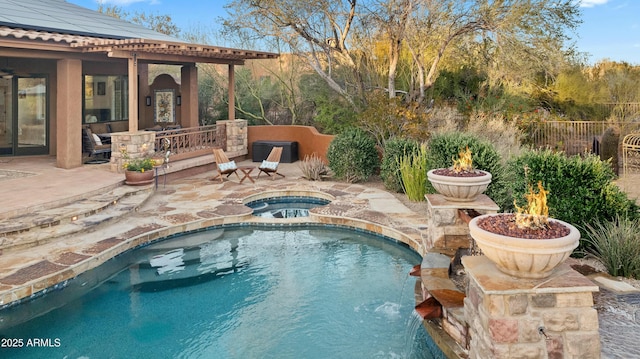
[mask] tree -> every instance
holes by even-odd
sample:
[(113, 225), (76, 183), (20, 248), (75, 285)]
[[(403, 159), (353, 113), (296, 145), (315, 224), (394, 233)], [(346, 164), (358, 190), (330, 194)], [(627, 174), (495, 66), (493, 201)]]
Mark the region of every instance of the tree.
[[(284, 1), (268, 0), (233, 0), (226, 6), (230, 17), (223, 23), (228, 31), (237, 32), (249, 30), (264, 40), (277, 39), (285, 44), (297, 55), (305, 59), (308, 63), (327, 83), (332, 89), (340, 94), (355, 107), (356, 99), (352, 93), (363, 95), (364, 87), (356, 56), (350, 52), (347, 41), (356, 15), (357, 0), (336, 1), (328, 0), (319, 0), (311, 2), (300, 0), (288, 0)], [(334, 70), (341, 68), (349, 69), (351, 76), (340, 78), (334, 77)]]
[(524, 74), (531, 76), (539, 71), (551, 71), (557, 63), (562, 63), (562, 55), (571, 52), (573, 45), (569, 44), (565, 51), (561, 51), (569, 39), (566, 34), (575, 29), (579, 22), (579, 4), (571, 0), (518, 0), (490, 1), (476, 0), (472, 1), (446, 0), (444, 1), (422, 1), (413, 16), (414, 24), (406, 38), (407, 46), (411, 49), (420, 74), (418, 88), (414, 90), (420, 98), (424, 98), (424, 90), (433, 86), (441, 63), (452, 49), (464, 49), (464, 53), (477, 59), (482, 59), (483, 63), (494, 82), (500, 82), (509, 79), (521, 80)]
[(164, 34), (177, 37), (180, 35), (180, 30), (176, 24), (174, 24), (170, 15), (151, 14), (147, 14), (143, 12), (137, 12), (132, 15), (116, 5), (107, 5), (103, 2), (99, 0), (97, 11), (112, 17), (135, 23)]
[[(476, 0), (349, 0), (337, 1), (323, 0), (311, 2), (300, 0), (233, 0), (227, 7), (230, 16), (224, 23), (228, 29), (249, 30), (262, 39), (276, 38), (287, 43), (296, 54), (306, 59), (315, 71), (337, 92), (352, 104), (364, 103), (366, 89), (384, 87), (392, 97), (397, 93), (396, 73), (403, 49), (407, 49), (411, 55), (413, 73), (410, 77), (413, 81), (406, 90), (412, 98), (424, 100), (425, 90), (432, 87), (445, 58), (455, 51), (463, 49), (467, 56), (484, 59), (484, 65), (491, 70), (496, 81), (506, 81), (515, 76), (513, 83), (518, 83), (522, 75), (554, 70), (554, 65), (573, 49), (566, 34), (579, 24), (579, 3), (572, 0), (506, 0), (498, 1)], [(388, 55), (383, 59), (370, 58), (374, 48), (362, 46), (376, 43), (377, 38), (388, 42)], [(377, 61), (387, 61), (386, 84), (378, 83), (375, 69), (381, 66), (366, 66)]]

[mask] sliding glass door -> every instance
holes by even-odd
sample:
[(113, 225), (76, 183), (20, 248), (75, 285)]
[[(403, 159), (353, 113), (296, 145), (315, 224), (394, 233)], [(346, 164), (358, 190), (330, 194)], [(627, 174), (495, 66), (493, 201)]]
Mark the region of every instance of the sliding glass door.
[(10, 155), (14, 153), (13, 136), (13, 98), (14, 82), (11, 76), (0, 77), (0, 155)]
[(25, 77), (13, 76), (2, 78), (0, 82), (0, 155), (32, 155), (47, 154), (49, 142), (48, 136), (49, 128), (47, 81), (47, 77)]

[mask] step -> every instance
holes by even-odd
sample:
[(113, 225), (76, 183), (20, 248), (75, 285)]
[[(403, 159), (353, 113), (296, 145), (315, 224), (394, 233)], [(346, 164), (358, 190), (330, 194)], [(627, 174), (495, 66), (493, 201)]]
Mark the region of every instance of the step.
[(12, 250), (28, 248), (45, 243), (64, 236), (68, 236), (82, 231), (86, 232), (94, 230), (104, 224), (128, 214), (140, 206), (154, 193), (152, 184), (147, 186), (119, 186), (107, 192), (78, 200), (61, 206), (23, 215), (5, 220), (0, 223), (0, 250), (2, 254)]

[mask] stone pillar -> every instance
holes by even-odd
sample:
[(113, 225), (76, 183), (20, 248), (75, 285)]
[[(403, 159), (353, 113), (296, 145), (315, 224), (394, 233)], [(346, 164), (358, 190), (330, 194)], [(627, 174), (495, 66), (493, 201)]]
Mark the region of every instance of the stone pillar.
[(136, 132), (126, 132), (112, 133), (111, 138), (112, 142), (111, 146), (112, 150), (111, 161), (111, 172), (124, 172), (123, 166), (125, 161), (123, 152), (126, 151), (126, 154), (132, 159), (146, 157), (151, 157), (155, 152), (155, 137), (156, 133), (153, 131), (140, 131)]
[(217, 121), (216, 124), (216, 145), (220, 146), (222, 149), (226, 151), (227, 137), (226, 128), (226, 124), (221, 121)]
[(464, 306), (465, 318), (469, 326), (470, 337), (469, 359), (497, 358), (541, 358), (545, 359), (558, 358), (600, 358), (600, 341), (597, 311), (593, 306), (593, 292), (600, 290), (591, 281), (565, 264), (561, 264), (549, 277), (542, 279), (526, 279), (509, 276), (499, 271), (493, 262), (484, 256), (467, 256), (462, 259), (469, 281)]
[(470, 248), (471, 239), (469, 236), (469, 230), (468, 223), (461, 218), (458, 209), (471, 209), (476, 211), (481, 214), (490, 214), (497, 213), (499, 207), (487, 196), (483, 194), (479, 195), (476, 200), (469, 202), (455, 202), (446, 200), (442, 195), (436, 194), (428, 194), (426, 197), (428, 204), (428, 223), (427, 221), (428, 232), (425, 245), (428, 251), (435, 249), (441, 252), (452, 254), (459, 248)]
[(226, 146), (224, 147), (225, 151), (229, 157), (235, 157), (248, 154), (248, 139), (247, 120), (238, 120), (224, 120), (215, 122), (217, 125), (224, 124), (226, 129)]

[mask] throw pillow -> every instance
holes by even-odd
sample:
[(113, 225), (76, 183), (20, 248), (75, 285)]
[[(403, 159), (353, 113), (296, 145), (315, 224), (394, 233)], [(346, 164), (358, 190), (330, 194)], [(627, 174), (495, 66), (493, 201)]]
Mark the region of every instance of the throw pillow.
[(99, 146), (103, 144), (102, 143), (101, 140), (97, 134), (93, 133), (92, 136), (94, 140), (95, 144)]
[(260, 167), (260, 168), (265, 169), (276, 170), (278, 166), (278, 162), (272, 162), (264, 160), (263, 161)]
[(235, 161), (232, 160), (232, 161), (226, 163), (222, 163), (218, 164), (218, 167), (220, 171), (225, 171), (235, 169), (237, 168)]

